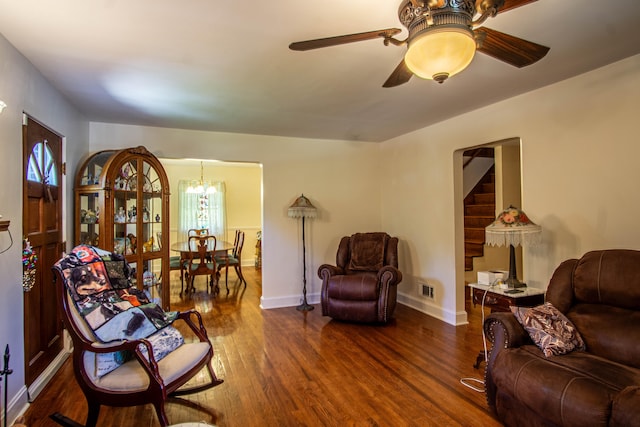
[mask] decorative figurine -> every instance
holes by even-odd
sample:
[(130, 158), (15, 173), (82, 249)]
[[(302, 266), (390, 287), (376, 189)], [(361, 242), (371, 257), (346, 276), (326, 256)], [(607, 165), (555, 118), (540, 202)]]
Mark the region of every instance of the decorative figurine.
[(154, 239), (153, 237), (149, 237), (151, 238), (147, 241), (143, 243), (143, 252), (152, 252), (153, 250), (153, 245)]
[(84, 223), (92, 224), (96, 223), (98, 218), (96, 214), (93, 210), (89, 209), (88, 209), (85, 214), (84, 219)]
[(135, 223), (137, 220), (137, 209), (135, 205), (131, 207), (131, 208), (128, 212), (129, 223)]
[(126, 223), (127, 219), (127, 216), (123, 206), (121, 206), (118, 210), (114, 218), (114, 222), (119, 223)]
[(127, 237), (129, 240), (131, 253), (135, 253), (137, 248), (137, 237), (131, 233), (130, 232), (127, 236)]
[(143, 274), (143, 282), (144, 288), (147, 288), (153, 286), (154, 279), (154, 275), (153, 273), (149, 271), (145, 271)]

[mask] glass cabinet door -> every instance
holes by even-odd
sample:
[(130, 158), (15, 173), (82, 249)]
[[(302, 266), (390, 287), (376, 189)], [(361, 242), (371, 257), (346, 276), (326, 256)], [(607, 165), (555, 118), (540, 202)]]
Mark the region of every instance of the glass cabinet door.
[[(163, 223), (162, 200), (162, 188), (158, 172), (150, 163), (143, 161), (142, 166), (142, 237), (144, 242), (142, 248), (145, 259), (143, 269), (143, 288), (147, 291), (150, 296), (151, 300), (162, 306), (162, 259), (160, 258), (161, 252)], [(165, 278), (169, 278), (168, 271)]]
[(162, 255), (163, 199), (162, 186), (158, 172), (151, 163), (139, 158), (132, 158), (120, 165), (118, 175), (114, 181), (113, 211), (114, 215), (113, 227), (114, 231), (114, 252), (126, 255), (135, 273), (135, 285), (148, 292), (150, 298), (162, 306), (161, 280), (162, 276)]
[(86, 244), (96, 246), (100, 246), (99, 232), (100, 210), (100, 200), (98, 192), (78, 193), (79, 223), (79, 230), (78, 243)]
[(91, 157), (80, 174), (80, 179), (77, 185), (80, 186), (84, 186), (99, 185), (105, 164), (113, 155), (116, 152), (109, 150), (98, 153)]
[(161, 251), (162, 237), (162, 190), (159, 178), (158, 173), (152, 165), (143, 161), (142, 168), (142, 184), (143, 188), (142, 195), (142, 223), (143, 253)]
[(114, 211), (113, 226), (114, 252), (120, 254), (128, 256), (136, 254), (138, 249), (137, 213), (137, 175), (136, 160), (126, 162), (120, 166), (118, 175), (114, 181), (113, 200), (113, 213)]

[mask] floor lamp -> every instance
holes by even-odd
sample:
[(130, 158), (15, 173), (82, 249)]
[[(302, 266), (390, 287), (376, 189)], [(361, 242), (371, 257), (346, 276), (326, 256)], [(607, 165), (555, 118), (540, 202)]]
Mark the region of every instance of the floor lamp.
[(306, 296), (306, 257), (305, 234), (305, 218), (315, 218), (317, 215), (317, 210), (308, 199), (302, 193), (288, 209), (288, 216), (294, 218), (302, 218), (302, 236), (303, 258), (303, 303), (296, 307), (298, 311), (309, 311), (314, 309), (313, 305), (308, 304)]
[(517, 288), (526, 287), (526, 284), (519, 281), (517, 277), (515, 254), (515, 246), (533, 245), (538, 244), (541, 240), (541, 227), (532, 222), (524, 212), (517, 208), (510, 206), (497, 216), (494, 222), (485, 228), (485, 239), (488, 245), (501, 246), (510, 245), (510, 260), (509, 275), (506, 282), (509, 288)]

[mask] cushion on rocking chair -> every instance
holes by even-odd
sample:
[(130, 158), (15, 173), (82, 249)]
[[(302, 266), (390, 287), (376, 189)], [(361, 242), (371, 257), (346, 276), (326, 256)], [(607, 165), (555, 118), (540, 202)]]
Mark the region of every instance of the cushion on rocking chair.
[[(119, 367), (107, 375), (93, 379), (94, 384), (101, 388), (113, 391), (124, 391), (128, 392), (141, 391), (147, 389), (149, 385), (149, 379), (148, 375), (139, 363), (135, 360), (130, 360)], [(172, 382), (186, 372), (186, 369), (192, 366), (208, 352), (210, 347), (207, 343), (195, 342), (180, 347), (173, 351), (164, 358), (158, 362), (158, 368), (161, 376), (166, 383)]]

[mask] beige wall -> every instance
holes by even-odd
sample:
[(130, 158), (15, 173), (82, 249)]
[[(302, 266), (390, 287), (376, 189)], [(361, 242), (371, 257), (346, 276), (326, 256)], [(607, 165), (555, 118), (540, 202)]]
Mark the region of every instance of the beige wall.
[(308, 297), (311, 302), (318, 302), (321, 283), (316, 274), (318, 268), (322, 263), (335, 261), (335, 254), (340, 237), (359, 231), (377, 231), (382, 229), (380, 214), (380, 144), (220, 133), (99, 123), (91, 123), (91, 149), (95, 151), (110, 148), (144, 145), (159, 158), (197, 158), (239, 162), (250, 162), (262, 164), (263, 236), (262, 307), (267, 308), (297, 305), (301, 296), (302, 278), (301, 221), (287, 217), (287, 208), (303, 192), (319, 210), (319, 218), (307, 222), (307, 275)]
[[(401, 301), (452, 323), (465, 323), (464, 283), (461, 180), (456, 172), (462, 159), (455, 150), (514, 137), (522, 140), (522, 209), (543, 228), (543, 245), (524, 251), (524, 278), (530, 285), (545, 288), (554, 269), (562, 261), (594, 249), (615, 248), (640, 249), (640, 231), (634, 213), (640, 209), (640, 199), (638, 195), (640, 146), (637, 142), (637, 116), (640, 109), (640, 54), (603, 68), (460, 116), (383, 143), (385, 166), (383, 185), (383, 226), (403, 239), (401, 262), (404, 275)], [(417, 280), (429, 280), (436, 288), (436, 304), (429, 304), (414, 292)]]
[[(224, 181), (226, 190), (227, 224), (227, 241), (233, 242), (236, 230), (241, 230), (245, 232), (245, 241), (242, 254), (242, 265), (254, 265), (255, 257), (256, 233), (262, 229), (262, 199), (261, 195), (262, 185), (262, 168), (260, 164), (253, 163), (222, 162), (202, 160), (204, 181), (213, 182)], [(183, 180), (200, 180), (201, 171), (200, 160), (172, 159), (160, 158), (169, 180), (171, 194), (170, 201), (170, 243), (177, 242), (178, 218), (178, 181)]]

